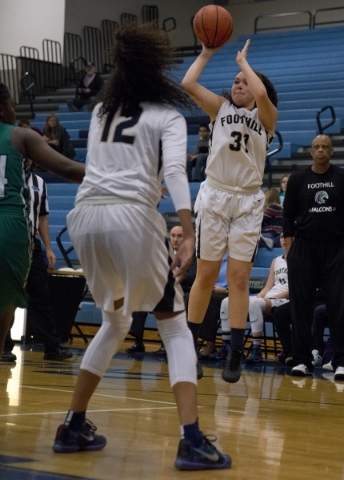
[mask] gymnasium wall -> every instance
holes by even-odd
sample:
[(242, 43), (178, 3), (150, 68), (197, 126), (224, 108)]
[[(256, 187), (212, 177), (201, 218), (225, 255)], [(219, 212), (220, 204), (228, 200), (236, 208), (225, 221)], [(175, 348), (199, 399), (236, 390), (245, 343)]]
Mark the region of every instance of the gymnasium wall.
[[(163, 20), (171, 16), (175, 17), (178, 29), (171, 34), (175, 44), (179, 46), (193, 45), (194, 40), (190, 25), (190, 18), (203, 6), (214, 2), (210, 0), (155, 0), (151, 2), (143, 0), (82, 0), (0, 0), (0, 53), (19, 55), (19, 50), (22, 45), (38, 48), (42, 59), (42, 40), (46, 38), (60, 42), (63, 47), (63, 36), (65, 31), (82, 35), (82, 28), (86, 25), (100, 28), (103, 18), (119, 22), (121, 13), (131, 13), (139, 16), (143, 5), (158, 5), (161, 26)], [(306, 10), (314, 11), (321, 8), (343, 6), (343, 0), (278, 0), (262, 1), (250, 3), (231, 5), (229, 0), (229, 5), (225, 7), (231, 12), (235, 23), (233, 37), (234, 41), (242, 34), (252, 34), (254, 27), (254, 20), (258, 15)]]
[[(88, 25), (100, 28), (102, 19), (106, 19), (120, 22), (120, 14), (124, 12), (140, 16), (143, 5), (157, 5), (159, 10), (160, 26), (165, 18), (173, 16), (176, 20), (177, 28), (172, 35), (175, 44), (179, 46), (193, 45), (194, 39), (190, 25), (190, 21), (198, 9), (208, 4), (217, 3), (210, 0), (155, 0), (151, 2), (144, 0), (129, 1), (125, 0), (80, 0), (66, 0), (65, 31), (82, 35), (82, 27)], [(231, 12), (235, 23), (233, 37), (234, 41), (242, 34), (249, 34), (253, 32), (255, 18), (260, 15), (276, 13), (309, 10), (313, 12), (319, 9), (340, 6), (344, 6), (343, 0), (274, 0), (232, 5), (230, 0), (229, 5), (224, 7)]]
[(58, 41), (63, 46), (65, 4), (65, 0), (0, 0), (0, 53), (2, 53), (19, 56), (20, 46), (28, 46), (37, 48), (41, 59), (43, 58), (42, 47), (42, 39), (48, 39)]

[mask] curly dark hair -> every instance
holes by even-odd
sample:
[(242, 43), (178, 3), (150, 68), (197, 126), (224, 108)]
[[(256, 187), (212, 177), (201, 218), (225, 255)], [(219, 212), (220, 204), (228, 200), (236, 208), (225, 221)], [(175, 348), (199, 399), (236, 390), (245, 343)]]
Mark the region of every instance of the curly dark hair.
[[(278, 97), (275, 88), (270, 80), (263, 74), (259, 72), (255, 71), (254, 72), (260, 79), (263, 83), (266, 89), (268, 97), (274, 106), (277, 107), (278, 101)], [(232, 103), (234, 103), (231, 96), (231, 93), (225, 90), (223, 92), (223, 96)]]
[(9, 90), (5, 84), (1, 83), (0, 84), (0, 103), (1, 105), (5, 105), (7, 101), (10, 97), (11, 95), (9, 91)]
[(155, 28), (150, 24), (134, 24), (122, 28), (115, 34), (115, 44), (113, 52), (113, 59), (114, 69), (99, 95), (99, 99), (103, 102), (99, 113), (100, 117), (109, 113), (114, 114), (120, 106), (127, 110), (136, 109), (140, 102), (165, 103), (177, 107), (192, 108), (193, 103), (181, 87), (165, 74), (171, 67), (171, 61), (173, 48), (166, 33)]

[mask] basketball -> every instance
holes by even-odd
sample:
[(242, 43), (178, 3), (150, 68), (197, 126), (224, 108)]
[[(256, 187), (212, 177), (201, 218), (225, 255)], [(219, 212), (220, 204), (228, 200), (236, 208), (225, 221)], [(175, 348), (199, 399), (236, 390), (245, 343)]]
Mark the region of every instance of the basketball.
[(233, 31), (233, 21), (229, 12), (221, 6), (213, 5), (207, 5), (199, 10), (196, 14), (193, 21), (193, 31), (197, 38), (207, 47), (214, 48), (224, 45), (229, 39)]

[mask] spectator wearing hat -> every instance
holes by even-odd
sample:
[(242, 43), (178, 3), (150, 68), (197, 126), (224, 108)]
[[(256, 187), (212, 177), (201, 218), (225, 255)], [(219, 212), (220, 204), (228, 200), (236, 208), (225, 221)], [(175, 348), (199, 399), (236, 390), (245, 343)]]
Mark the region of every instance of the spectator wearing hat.
[(76, 97), (72, 100), (68, 100), (67, 103), (69, 111), (76, 112), (81, 111), (86, 104), (88, 111), (92, 111), (94, 104), (94, 100), (97, 95), (102, 87), (104, 82), (101, 77), (96, 71), (95, 65), (91, 62), (88, 62), (85, 67), (85, 76), (81, 78), (77, 86), (77, 93)]

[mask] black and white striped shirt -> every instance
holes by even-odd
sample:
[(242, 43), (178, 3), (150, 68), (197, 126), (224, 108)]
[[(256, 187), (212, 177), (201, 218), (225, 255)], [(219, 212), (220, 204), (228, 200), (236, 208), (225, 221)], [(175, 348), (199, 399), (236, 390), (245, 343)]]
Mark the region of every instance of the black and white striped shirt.
[(48, 215), (49, 211), (48, 199), (46, 185), (43, 179), (33, 173), (31, 173), (28, 184), (30, 189), (31, 198), (30, 213), (30, 219), (32, 223), (32, 233), (34, 238), (38, 232), (39, 224), (39, 216), (44, 215)]

